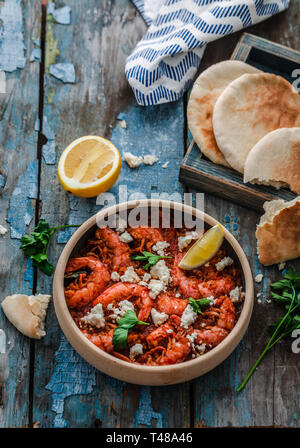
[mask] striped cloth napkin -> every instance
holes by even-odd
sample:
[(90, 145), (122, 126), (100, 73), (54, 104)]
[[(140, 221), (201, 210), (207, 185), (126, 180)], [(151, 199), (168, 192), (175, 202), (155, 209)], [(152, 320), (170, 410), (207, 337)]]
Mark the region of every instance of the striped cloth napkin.
[(138, 104), (145, 106), (170, 102), (179, 99), (190, 85), (200, 63), (207, 43), (264, 20), (288, 8), (290, 0), (132, 0), (140, 12), (149, 27), (146, 33), (127, 60), (125, 70), (127, 78), (134, 92)]

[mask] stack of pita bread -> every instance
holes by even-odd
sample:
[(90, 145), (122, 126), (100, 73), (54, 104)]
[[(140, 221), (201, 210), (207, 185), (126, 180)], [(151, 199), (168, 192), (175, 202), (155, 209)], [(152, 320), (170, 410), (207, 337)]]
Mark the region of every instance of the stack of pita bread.
[[(227, 60), (211, 66), (201, 74), (195, 82), (189, 100), (187, 112), (189, 128), (195, 141), (205, 156), (215, 163), (234, 169), (244, 175), (244, 182), (271, 185), (276, 188), (287, 187), (296, 193), (300, 194), (300, 96), (295, 88), (286, 80), (280, 76), (263, 72), (241, 61)], [(300, 222), (299, 217), (300, 196), (292, 203), (273, 201), (278, 204), (265, 205), (266, 214), (262, 218), (257, 230), (259, 260), (266, 265), (285, 261), (300, 256)], [(290, 248), (285, 251), (277, 250), (278, 243)], [(299, 239), (292, 244), (293, 237)]]

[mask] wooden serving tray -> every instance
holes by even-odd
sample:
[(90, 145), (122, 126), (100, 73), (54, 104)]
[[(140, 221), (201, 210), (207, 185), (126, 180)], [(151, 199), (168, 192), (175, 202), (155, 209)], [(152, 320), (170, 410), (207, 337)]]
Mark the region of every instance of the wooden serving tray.
[[(291, 200), (297, 196), (289, 190), (283, 188), (278, 190), (270, 186), (244, 184), (242, 175), (232, 169), (215, 164), (205, 157), (189, 133), (191, 143), (180, 167), (179, 180), (202, 191), (208, 192), (233, 201), (239, 204), (257, 211), (262, 211), (264, 202), (268, 200), (278, 199)], [(230, 59), (240, 60), (252, 65), (265, 72), (273, 73), (282, 76), (290, 82), (296, 82), (296, 76), (300, 76), (300, 52), (291, 49), (250, 34), (244, 33), (237, 45)], [(295, 75), (295, 77), (291, 77), (294, 70), (299, 70)]]

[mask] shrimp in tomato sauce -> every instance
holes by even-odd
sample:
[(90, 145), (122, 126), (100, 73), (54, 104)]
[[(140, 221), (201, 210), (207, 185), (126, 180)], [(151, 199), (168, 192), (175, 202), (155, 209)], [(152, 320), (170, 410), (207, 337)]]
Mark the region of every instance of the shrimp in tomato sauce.
[[(182, 270), (179, 266), (180, 261), (193, 242), (183, 249), (178, 247), (178, 238), (187, 235), (186, 229), (139, 226), (118, 231), (110, 228), (99, 228), (75, 257), (69, 260), (65, 274), (65, 291), (66, 301), (73, 319), (86, 338), (102, 350), (124, 361), (143, 365), (158, 366), (181, 363), (202, 356), (222, 342), (234, 327), (241, 311), (243, 297), (241, 272), (234, 260), (220, 270), (215, 266), (221, 261), (228, 258), (227, 247), (224, 243), (214, 257), (201, 267), (188, 271)], [(135, 323), (129, 328), (125, 345), (118, 347), (114, 339), (115, 330), (129, 317), (134, 315)], [(155, 262), (146, 267), (146, 261), (142, 259), (145, 251), (157, 256)], [(195, 301), (207, 298), (206, 304), (195, 309)], [(126, 232), (128, 243), (122, 236), (122, 232)]]

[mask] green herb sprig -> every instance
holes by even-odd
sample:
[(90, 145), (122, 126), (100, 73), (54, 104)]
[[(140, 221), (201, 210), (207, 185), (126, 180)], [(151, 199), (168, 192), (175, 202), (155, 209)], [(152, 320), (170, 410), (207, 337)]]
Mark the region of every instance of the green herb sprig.
[(152, 252), (143, 251), (142, 254), (144, 255), (132, 256), (131, 255), (131, 259), (137, 261), (147, 261), (146, 265), (142, 266), (145, 270), (149, 268), (150, 266), (154, 265), (161, 259), (173, 258), (174, 257), (166, 256), (161, 256), (151, 253)]
[(275, 289), (277, 292), (271, 291), (271, 296), (279, 305), (283, 305), (286, 311), (283, 317), (268, 327), (272, 334), (265, 348), (242, 383), (237, 390), (239, 393), (243, 389), (268, 351), (282, 339), (290, 336), (295, 329), (300, 329), (300, 292), (296, 291), (300, 289), (300, 270), (294, 270), (290, 268), (283, 276), (283, 278), (277, 282), (271, 284), (271, 288)]
[(114, 330), (113, 339), (112, 341), (114, 346), (115, 350), (123, 349), (126, 347), (128, 335), (130, 329), (137, 325), (148, 325), (150, 324), (139, 320), (138, 319), (134, 310), (129, 310), (118, 322), (118, 327)]
[(47, 222), (42, 218), (38, 223), (31, 235), (25, 234), (21, 239), (21, 244), (20, 249), (23, 250), (25, 256), (30, 257), (33, 261), (33, 265), (37, 267), (44, 273), (49, 276), (52, 274), (54, 267), (49, 261), (48, 256), (48, 250), (52, 236), (56, 230), (61, 229), (72, 227), (78, 227), (81, 225), (65, 225), (53, 227), (51, 228)]
[(204, 314), (203, 313), (201, 309), (203, 307), (208, 306), (212, 304), (211, 300), (207, 298), (197, 299), (197, 300), (191, 297), (188, 299), (188, 303), (192, 306), (194, 312), (196, 312), (200, 314)]

